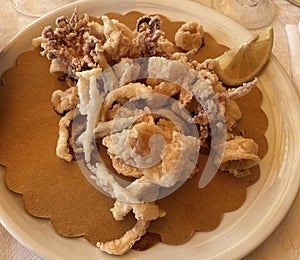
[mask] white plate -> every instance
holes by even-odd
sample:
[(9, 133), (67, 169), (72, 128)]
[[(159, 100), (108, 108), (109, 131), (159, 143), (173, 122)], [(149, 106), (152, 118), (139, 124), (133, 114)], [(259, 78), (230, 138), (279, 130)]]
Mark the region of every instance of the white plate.
[[(176, 246), (171, 246), (159, 244), (144, 252), (137, 252), (133, 250), (126, 255), (119, 258), (124, 259), (169, 259), (172, 255), (179, 259), (227, 259), (240, 258), (246, 255), (266, 239), (282, 220), (290, 207), (298, 190), (300, 179), (299, 147), (300, 141), (300, 135), (297, 129), (300, 124), (300, 118), (298, 110), (300, 106), (295, 89), (284, 71), (273, 55), (270, 62), (259, 79), (259, 84), (264, 96), (262, 107), (269, 119), (269, 127), (266, 134), (269, 145), (268, 153), (261, 162), (261, 177), (257, 183), (249, 187), (246, 200), (240, 209), (230, 213), (226, 213), (219, 227), (211, 232), (197, 232), (187, 244)], [(0, 73), (14, 65), (17, 57), (22, 52), (31, 48), (31, 42), (32, 38), (39, 35), (43, 27), (54, 22), (56, 17), (71, 14), (75, 6), (80, 4), (80, 12), (98, 16), (103, 13), (110, 12), (124, 12), (136, 10), (146, 13), (161, 13), (174, 20), (199, 21), (204, 25), (205, 30), (211, 34), (221, 43), (231, 47), (236, 46), (250, 37), (251, 33), (228, 18), (206, 7), (190, 1), (177, 0), (175, 6), (173, 0), (161, 0), (155, 3), (150, 0), (126, 1), (120, 0), (112, 1), (90, 1), (76, 2), (51, 13), (39, 19), (16, 37), (3, 51), (0, 55)], [(62, 237), (55, 232), (49, 221), (31, 217), (24, 210), (21, 198), (6, 189), (3, 179), (0, 183), (0, 220), (5, 227), (17, 240), (42, 257), (49, 259), (117, 259), (103, 253), (82, 238), (70, 239)]]

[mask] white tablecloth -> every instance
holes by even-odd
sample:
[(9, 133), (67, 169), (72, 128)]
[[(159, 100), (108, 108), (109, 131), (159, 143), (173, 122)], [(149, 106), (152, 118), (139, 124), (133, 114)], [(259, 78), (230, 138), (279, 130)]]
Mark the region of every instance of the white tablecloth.
[[(299, 222), (300, 216), (300, 194), (298, 194), (293, 206), (283, 221), (270, 237), (260, 246), (244, 259), (300, 259), (300, 226)], [(273, 53), (278, 59), (290, 77), (291, 72), (290, 65), (288, 47), (284, 26), (289, 23), (296, 24), (300, 21), (300, 8), (287, 1), (281, 0), (274, 0), (276, 7), (276, 17), (272, 24), (274, 28), (274, 40)], [(4, 48), (13, 37), (15, 35), (36, 19), (22, 15), (13, 9), (9, 0), (0, 0), (0, 51)], [(41, 259), (21, 245), (0, 225), (0, 260), (30, 260)], [(210, 0), (194, 0), (207, 6), (211, 5)]]

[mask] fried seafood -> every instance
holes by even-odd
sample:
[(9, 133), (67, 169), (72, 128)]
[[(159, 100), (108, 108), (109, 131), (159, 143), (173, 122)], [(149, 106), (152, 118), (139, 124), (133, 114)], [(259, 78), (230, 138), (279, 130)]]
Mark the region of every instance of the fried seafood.
[(150, 224), (150, 221), (140, 220), (138, 220), (134, 227), (126, 232), (121, 238), (111, 241), (104, 243), (97, 242), (97, 247), (104, 252), (114, 255), (122, 255), (129, 251), (136, 241), (138, 241), (146, 232)]
[(103, 48), (107, 54), (109, 58), (116, 61), (120, 61), (122, 57), (128, 57), (131, 47), (131, 43), (134, 37), (134, 33), (125, 25), (116, 20), (112, 19), (105, 15), (104, 14), (101, 18), (103, 22), (103, 31), (106, 39), (104, 43)]
[(106, 121), (105, 115), (108, 110), (117, 99), (125, 98), (126, 99), (131, 99), (135, 97), (137, 97), (144, 94), (149, 94), (152, 92), (152, 88), (151, 88), (140, 83), (130, 83), (126, 85), (116, 89), (110, 92), (107, 96), (101, 110), (100, 119), (102, 121)]
[(58, 113), (63, 114), (63, 113), (74, 109), (78, 103), (79, 99), (77, 91), (77, 87), (71, 87), (66, 90), (67, 91), (57, 90), (52, 93), (52, 98), (51, 100), (53, 104), (54, 108)]
[(201, 48), (203, 41), (204, 30), (202, 25), (196, 22), (190, 22), (182, 25), (175, 35), (175, 40), (176, 46), (180, 48), (185, 51), (189, 51), (194, 49), (198, 50)]
[(68, 145), (69, 136), (69, 132), (68, 128), (70, 125), (73, 119), (74, 114), (74, 110), (70, 110), (65, 116), (60, 119), (59, 124), (59, 135), (57, 143), (56, 151), (56, 155), (60, 158), (65, 160), (69, 162), (73, 159), (73, 157), (70, 153), (69, 144)]
[(165, 33), (161, 29), (162, 22), (160, 16), (154, 15), (156, 16), (144, 16), (138, 19), (136, 27), (136, 36), (133, 40), (132, 45), (132, 50), (129, 57), (135, 58), (139, 57), (158, 56), (168, 56), (174, 52), (174, 44), (165, 37)]
[[(171, 141), (165, 145), (161, 143), (161, 138), (157, 138), (151, 144), (151, 137), (156, 135), (165, 136), (164, 132), (156, 125), (142, 123), (137, 125), (130, 130), (125, 130), (112, 136), (105, 137), (103, 140), (103, 144), (108, 148), (108, 152), (113, 162), (117, 158), (123, 160), (123, 166), (117, 169), (118, 172), (128, 176), (132, 176), (137, 177), (142, 176), (146, 176), (150, 181), (163, 187), (170, 187), (183, 178), (187, 177), (184, 173), (181, 163), (183, 162), (187, 171), (191, 170), (192, 164), (195, 159), (193, 157), (198, 145), (194, 137), (185, 136), (176, 131), (171, 132), (171, 136), (168, 136), (164, 139)], [(131, 139), (133, 135), (134, 141), (134, 149), (128, 149), (126, 143), (127, 139)], [(148, 153), (152, 153), (142, 157), (135, 153), (138, 150)], [(139, 174), (135, 173), (134, 175), (127, 172), (130, 168), (134, 172), (138, 172)], [(165, 150), (161, 155), (160, 151), (165, 146)], [(126, 169), (127, 170), (124, 174), (122, 169)], [(184, 153), (185, 160), (182, 159)], [(121, 143), (124, 145), (119, 145)]]
[(239, 177), (245, 176), (250, 174), (249, 169), (258, 164), (260, 160), (257, 154), (258, 150), (258, 147), (254, 140), (245, 138), (240, 136), (235, 136), (234, 138), (226, 142), (226, 147), (222, 162), (220, 166), (220, 170), (227, 171), (233, 174), (234, 176)]
[[(136, 219), (141, 220), (149, 220), (147, 221), (158, 219), (156, 218), (164, 217), (167, 213), (162, 210), (154, 203), (135, 203), (137, 204), (121, 202), (117, 200), (114, 204), (114, 206), (111, 210), (112, 213), (114, 218), (119, 221), (124, 219), (125, 216), (132, 210), (135, 215)], [(142, 179), (141, 177), (140, 180)]]
[[(85, 124), (77, 134), (73, 144), (83, 154), (86, 168), (92, 173), (92, 177), (100, 188), (116, 200), (111, 211), (114, 218), (120, 222), (131, 210), (137, 220), (136, 225), (119, 239), (96, 244), (102, 251), (117, 255), (126, 253), (132, 246), (146, 232), (151, 220), (166, 216), (166, 212), (154, 203), (165, 189), (176, 187), (198, 172), (197, 164), (200, 148), (204, 147), (216, 151), (224, 149), (222, 160), (216, 155), (216, 160), (220, 170), (228, 172), (238, 177), (249, 174), (249, 169), (259, 163), (257, 144), (251, 139), (236, 135), (237, 122), (241, 119), (242, 115), (238, 105), (234, 100), (249, 93), (257, 83), (256, 79), (237, 88), (226, 89), (214, 71), (214, 60), (208, 59), (201, 63), (190, 59), (190, 55), (196, 53), (202, 47), (204, 31), (201, 24), (193, 22), (183, 24), (176, 34), (174, 39), (167, 39), (162, 28), (162, 20), (158, 15), (141, 17), (137, 21), (134, 32), (124, 24), (106, 15), (101, 16), (102, 24), (90, 20), (86, 14), (79, 19), (77, 8), (71, 18), (61, 17), (57, 19), (55, 29), (49, 26), (44, 29), (41, 37), (35, 43), (40, 43), (43, 50), (41, 54), (52, 60), (51, 70), (63, 72), (78, 83), (65, 91), (58, 90), (53, 93), (52, 100), (55, 110), (61, 114), (66, 113), (59, 123), (59, 135), (57, 147), (57, 156), (70, 162), (73, 157), (69, 145), (69, 128), (76, 108), (81, 117), (85, 118)], [(97, 141), (103, 144), (115, 170), (120, 175), (114, 178), (106, 167), (92, 156), (97, 147)], [(122, 186), (119, 181), (121, 175), (134, 179)], [(175, 52), (176, 46), (186, 52)], [(142, 61), (136, 58), (148, 57)]]
[[(73, 14), (69, 20), (67, 17), (61, 17), (57, 18), (56, 23), (57, 28), (54, 29), (50, 26), (45, 27), (42, 33), (42, 40), (41, 47), (43, 48), (42, 55), (47, 56), (47, 59), (54, 60), (58, 63), (62, 63), (62, 67), (66, 67), (68, 72), (70, 76), (76, 77), (76, 72), (96, 67), (96, 64), (92, 62), (92, 61), (88, 54), (84, 52), (83, 48), (87, 41), (90, 34), (86, 34), (89, 30), (88, 23), (89, 19), (88, 15), (84, 15), (80, 20), (78, 14), (78, 8), (76, 8)], [(96, 46), (96, 42), (92, 44)]]
[(97, 126), (94, 131), (94, 133), (97, 139), (101, 139), (109, 135), (113, 132), (120, 132), (125, 129), (127, 129), (140, 117), (138, 116), (129, 116), (132, 115), (133, 111), (131, 111), (130, 115), (127, 116), (129, 117), (122, 117), (112, 120), (103, 122), (99, 122)]
[(171, 82), (166, 82), (164, 81), (158, 84), (153, 87), (153, 92), (156, 93), (164, 95), (170, 96), (170, 97), (178, 95), (181, 91), (181, 88), (177, 85), (169, 83)]

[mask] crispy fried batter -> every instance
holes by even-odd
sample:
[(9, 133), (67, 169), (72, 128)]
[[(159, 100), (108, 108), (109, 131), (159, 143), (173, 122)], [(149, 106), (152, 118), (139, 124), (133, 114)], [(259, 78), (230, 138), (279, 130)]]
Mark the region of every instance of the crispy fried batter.
[(130, 83), (126, 85), (118, 88), (110, 92), (107, 96), (104, 103), (103, 103), (100, 115), (100, 121), (106, 121), (106, 115), (107, 111), (111, 108), (112, 104), (118, 99), (125, 99), (123, 98), (129, 99), (137, 97), (143, 94), (148, 94), (152, 92), (152, 88), (140, 83)]
[(134, 37), (134, 35), (132, 31), (125, 25), (114, 19), (110, 19), (107, 15), (103, 15), (101, 18), (103, 22), (103, 29), (106, 40), (103, 46), (103, 48), (108, 55), (109, 58), (116, 61), (120, 61), (122, 57), (128, 57), (130, 49), (131, 49), (131, 43)]
[(136, 36), (132, 42), (132, 48), (130, 53), (130, 57), (134, 58), (154, 56), (168, 56), (174, 52), (174, 44), (165, 37), (165, 33), (161, 30), (161, 26), (162, 22), (160, 16), (154, 15), (156, 16), (144, 16), (138, 19), (136, 29)]
[[(71, 123), (78, 100), (79, 115), (88, 120), (74, 141), (74, 147), (83, 152), (87, 168), (92, 172), (98, 185), (117, 199), (111, 211), (116, 220), (122, 220), (131, 210), (137, 220), (136, 225), (119, 239), (97, 244), (100, 249), (109, 254), (120, 255), (126, 253), (139, 238), (144, 235), (151, 221), (167, 214), (155, 203), (161, 188), (170, 188), (194, 175), (198, 171), (196, 164), (200, 148), (212, 135), (210, 114), (214, 115), (216, 124), (222, 122), (220, 118), (225, 117), (228, 138), (220, 169), (231, 173), (238, 177), (248, 174), (250, 168), (258, 163), (257, 145), (253, 140), (234, 135), (232, 130), (242, 115), (235, 99), (247, 94), (257, 83), (256, 79), (236, 89), (225, 89), (214, 71), (214, 60), (209, 59), (201, 63), (189, 60), (191, 54), (195, 54), (203, 45), (203, 26), (195, 21), (183, 24), (176, 34), (174, 39), (176, 46), (187, 52), (175, 52), (176, 48), (161, 29), (162, 21), (159, 16), (144, 16), (138, 19), (135, 31), (130, 30), (126, 25), (105, 15), (101, 16), (103, 25), (91, 20), (86, 14), (79, 18), (77, 7), (70, 19), (64, 16), (57, 19), (55, 29), (50, 26), (44, 28), (42, 35), (34, 41), (35, 46), (40, 44), (43, 49), (42, 54), (52, 61), (50, 71), (67, 73), (69, 77), (78, 81), (76, 87), (71, 87), (64, 92), (60, 90), (53, 92), (52, 101), (55, 109), (59, 114), (68, 113), (59, 121), (59, 135), (56, 152), (57, 156), (67, 161), (72, 161), (72, 155), (68, 144), (69, 134), (68, 128)], [(125, 187), (121, 186), (109, 173), (102, 164), (92, 162), (92, 152), (94, 148), (92, 141), (95, 136), (106, 146), (114, 168), (120, 174), (136, 178)], [(144, 94), (145, 106), (134, 109), (125, 105), (127, 101), (135, 101)], [(178, 124), (185, 118), (185, 109), (192, 114), (187, 125)], [(192, 136), (191, 124), (197, 124), (199, 137)], [(150, 56), (145, 65), (132, 59)], [(147, 85), (139, 82), (141, 75), (145, 75)], [(159, 101), (154, 100), (153, 95), (162, 95)], [(200, 101), (206, 102), (204, 106)]]
[(200, 24), (196, 22), (190, 22), (182, 25), (175, 35), (175, 40), (176, 46), (186, 51), (189, 51), (194, 49), (199, 50), (202, 45), (203, 37), (204, 33), (203, 26)]
[(74, 114), (74, 110), (70, 110), (65, 116), (60, 119), (59, 126), (59, 135), (57, 143), (56, 152), (57, 156), (69, 162), (71, 161), (73, 157), (70, 153), (69, 145), (68, 143), (69, 137), (69, 133), (68, 128), (73, 118)]
[(74, 109), (78, 103), (79, 99), (77, 91), (77, 87), (70, 87), (65, 91), (57, 90), (52, 93), (52, 98), (51, 100), (54, 106), (54, 108), (57, 112), (61, 114), (67, 111)]
[(225, 151), (222, 162), (220, 166), (221, 170), (230, 172), (237, 177), (241, 177), (250, 174), (249, 169), (256, 165), (260, 160), (257, 154), (258, 150), (258, 147), (254, 140), (245, 138), (240, 136), (236, 136), (236, 137), (228, 141), (227, 140)]
[(139, 240), (146, 232), (149, 225), (150, 225), (150, 221), (140, 220), (138, 220), (133, 228), (127, 231), (121, 238), (107, 242), (103, 243), (99, 242), (98, 241), (97, 246), (100, 250), (113, 255), (122, 255), (129, 251), (135, 242)]

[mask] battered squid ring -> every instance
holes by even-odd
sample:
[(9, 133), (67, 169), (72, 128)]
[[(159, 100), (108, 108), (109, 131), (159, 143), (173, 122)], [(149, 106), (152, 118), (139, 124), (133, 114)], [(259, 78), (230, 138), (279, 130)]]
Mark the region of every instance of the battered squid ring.
[(140, 96), (140, 95), (152, 93), (152, 88), (140, 83), (130, 83), (126, 85), (116, 89), (112, 91), (107, 95), (103, 104), (100, 112), (99, 121), (103, 121), (102, 122), (106, 121), (106, 115), (107, 111), (111, 108), (112, 104), (117, 100), (122, 98), (131, 99)]

